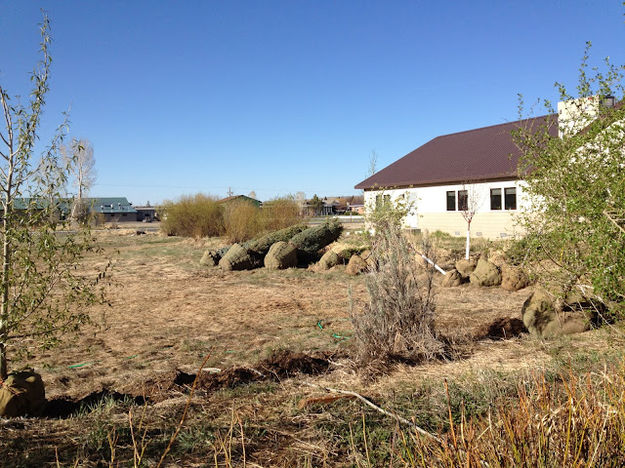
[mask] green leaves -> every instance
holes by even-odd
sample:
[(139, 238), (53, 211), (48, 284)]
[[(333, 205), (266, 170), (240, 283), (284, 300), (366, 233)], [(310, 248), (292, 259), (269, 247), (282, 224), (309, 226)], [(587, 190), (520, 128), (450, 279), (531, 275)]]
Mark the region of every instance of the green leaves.
[[(557, 84), (564, 99), (578, 99), (566, 103), (570, 112), (567, 120), (560, 114), (558, 124), (569, 129), (559, 137), (550, 136), (548, 126), (537, 129), (519, 129), (513, 137), (523, 153), (519, 169), (525, 174), (526, 192), (532, 201), (533, 210), (523, 214), (522, 223), (532, 243), (528, 258), (543, 283), (555, 283), (564, 288), (586, 285), (591, 293), (618, 309), (625, 303), (625, 233), (605, 212), (613, 213), (615, 218), (625, 218), (625, 108), (623, 104), (623, 66), (612, 66), (607, 60), (604, 71), (588, 67), (589, 43), (580, 70), (577, 96), (571, 96), (563, 85)], [(617, 96), (621, 103), (613, 107), (603, 105), (604, 96)]]

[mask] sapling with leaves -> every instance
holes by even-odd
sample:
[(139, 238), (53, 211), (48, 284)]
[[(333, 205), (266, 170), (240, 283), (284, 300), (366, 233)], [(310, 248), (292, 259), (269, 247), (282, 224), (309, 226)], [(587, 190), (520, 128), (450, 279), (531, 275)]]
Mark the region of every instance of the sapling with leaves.
[(10, 350), (16, 354), (26, 354), (35, 346), (48, 347), (57, 343), (65, 333), (76, 329), (89, 320), (84, 306), (102, 299), (100, 286), (105, 270), (90, 276), (80, 273), (78, 267), (85, 257), (95, 249), (94, 240), (87, 227), (74, 231), (60, 232), (66, 223), (64, 218), (71, 203), (63, 192), (72, 161), (61, 158), (59, 152), (67, 127), (67, 119), (60, 125), (48, 146), (38, 158), (35, 153), (40, 121), (49, 87), (51, 58), (49, 52), (51, 38), (49, 21), (45, 13), (40, 27), (41, 37), (41, 58), (31, 77), (33, 88), (27, 103), (23, 104), (12, 98), (4, 87), (0, 85), (0, 102), (2, 109), (2, 126), (0, 130), (0, 243), (0, 379), (5, 380), (8, 374), (8, 356)]
[[(522, 216), (522, 224), (527, 232), (529, 264), (534, 267), (541, 282), (555, 284), (567, 295), (572, 289), (581, 290), (587, 296), (609, 304), (613, 312), (625, 311), (625, 234), (623, 221), (625, 217), (625, 108), (623, 100), (625, 66), (615, 66), (606, 59), (603, 67), (589, 68), (589, 42), (579, 70), (577, 89), (571, 92), (564, 84), (556, 83), (561, 102), (556, 110), (549, 101), (543, 102), (550, 117), (542, 127), (520, 128), (514, 135), (517, 144), (522, 151), (520, 171), (526, 185), (525, 190), (533, 208)], [(520, 115), (524, 115), (523, 101), (519, 100)]]
[(480, 207), (482, 202), (479, 192), (473, 184), (469, 183), (462, 184), (462, 189), (458, 193), (458, 208), (467, 224), (467, 228), (465, 250), (465, 259), (469, 260), (470, 252), (471, 228), (472, 220)]

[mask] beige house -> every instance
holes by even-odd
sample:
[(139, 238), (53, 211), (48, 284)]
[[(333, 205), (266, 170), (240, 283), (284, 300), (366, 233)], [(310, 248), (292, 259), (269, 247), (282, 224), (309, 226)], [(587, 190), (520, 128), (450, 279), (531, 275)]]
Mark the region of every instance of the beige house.
[[(481, 128), (437, 137), (361, 182), (355, 188), (364, 190), (366, 209), (371, 210), (379, 203), (402, 199), (413, 206), (413, 211), (403, 221), (405, 228), (433, 231), (439, 230), (457, 236), (466, 235), (467, 224), (462, 215), (463, 211), (471, 210), (475, 212), (472, 222), (472, 234), (477, 237), (496, 238), (511, 236), (516, 234), (514, 219), (516, 213), (528, 205), (517, 169), (520, 153), (513, 141), (512, 131), (520, 126), (542, 126), (551, 116), (543, 116), (535, 118)], [(554, 136), (557, 136), (557, 126), (554, 126)]]
[(463, 211), (471, 210), (475, 212), (471, 225), (472, 236), (490, 238), (500, 238), (521, 234), (515, 223), (515, 216), (521, 211), (532, 206), (524, 191), (524, 184), (518, 172), (520, 152), (513, 140), (512, 132), (519, 127), (538, 129), (547, 123), (553, 138), (568, 132), (581, 130), (572, 125), (583, 125), (583, 119), (576, 118), (576, 114), (581, 111), (589, 118), (597, 113), (593, 111), (601, 104), (596, 96), (582, 100), (562, 102), (558, 104), (558, 115), (548, 115), (436, 137), (358, 184), (354, 188), (364, 190), (366, 210), (370, 210), (380, 203), (403, 200), (415, 208), (402, 221), (407, 229), (427, 230), (431, 232), (439, 230), (457, 236), (466, 235), (467, 224), (463, 216)]

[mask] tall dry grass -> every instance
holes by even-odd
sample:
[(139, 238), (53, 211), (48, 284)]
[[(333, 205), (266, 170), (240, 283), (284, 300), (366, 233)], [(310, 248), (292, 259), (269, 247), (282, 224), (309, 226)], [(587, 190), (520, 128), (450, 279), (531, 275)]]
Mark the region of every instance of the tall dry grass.
[[(376, 459), (391, 467), (463, 467), (472, 468), (495, 467), (625, 467), (625, 363), (621, 362), (615, 369), (579, 374), (570, 370), (555, 377), (539, 372), (518, 380), (517, 395), (491, 402), (485, 414), (471, 414), (471, 409), (462, 405), (458, 413), (448, 402), (448, 425), (444, 428), (427, 436), (409, 427), (397, 427), (391, 437), (392, 442), (376, 451)], [(377, 429), (366, 426), (364, 422), (360, 441), (350, 443), (350, 450), (355, 460), (370, 460), (370, 446), (374, 445), (372, 435)], [(372, 466), (366, 461), (357, 466)]]
[(214, 197), (202, 194), (186, 196), (181, 197), (176, 201), (166, 201), (163, 203), (162, 210), (164, 214), (161, 224), (161, 228), (166, 235), (171, 235), (196, 238), (218, 236), (222, 235), (224, 231), (224, 217), (222, 208)]

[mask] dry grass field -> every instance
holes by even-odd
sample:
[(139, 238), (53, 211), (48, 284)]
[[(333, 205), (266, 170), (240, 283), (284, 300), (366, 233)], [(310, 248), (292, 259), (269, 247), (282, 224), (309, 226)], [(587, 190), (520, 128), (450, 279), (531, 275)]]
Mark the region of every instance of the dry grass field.
[[(458, 346), (450, 360), (415, 366), (397, 365), (375, 381), (361, 377), (350, 362), (351, 338), (350, 307), (358, 308), (367, 298), (363, 277), (351, 277), (339, 270), (320, 274), (305, 270), (224, 272), (198, 265), (204, 248), (219, 245), (219, 240), (191, 240), (150, 233), (138, 236), (130, 229), (98, 233), (107, 256), (113, 260), (108, 304), (92, 308), (93, 323), (58, 347), (45, 353), (37, 352), (26, 362), (11, 362), (14, 367), (28, 364), (42, 374), (51, 403), (46, 418), (0, 419), (0, 464), (10, 466), (156, 466), (187, 409), (186, 417), (161, 466), (388, 466), (398, 432), (394, 420), (362, 405), (357, 399), (331, 397), (321, 387), (355, 391), (386, 408), (413, 420), (431, 432), (446, 428), (449, 412), (482, 415), (496, 398), (510, 398), (517, 390), (518, 379), (543, 369), (556, 374), (562, 368), (590, 368), (621, 359), (622, 331), (611, 327), (544, 343), (523, 335), (502, 340), (479, 339), (484, 327), (501, 317), (520, 318), (520, 308), (530, 289), (512, 293), (500, 289), (474, 288), (468, 285), (449, 289), (438, 288), (438, 329)], [(204, 370), (191, 397), (192, 378), (208, 354)]]

